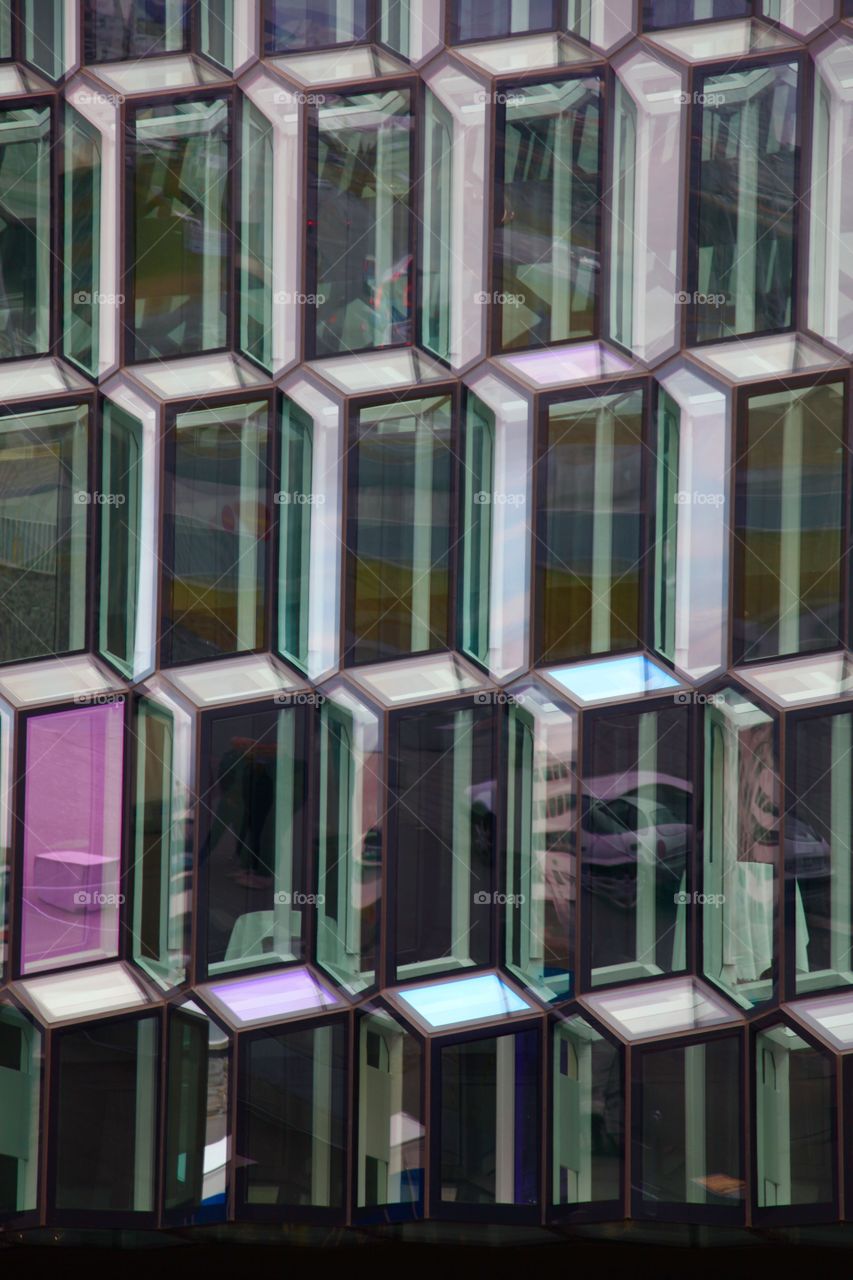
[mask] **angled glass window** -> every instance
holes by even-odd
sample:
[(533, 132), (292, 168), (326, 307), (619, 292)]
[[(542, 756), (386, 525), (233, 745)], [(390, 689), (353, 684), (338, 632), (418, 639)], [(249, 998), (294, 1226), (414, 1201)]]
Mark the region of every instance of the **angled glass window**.
[(794, 941), (797, 994), (853, 983), (853, 893), (851, 855), (853, 828), (853, 715), (850, 711), (795, 720), (788, 728), (792, 805), (785, 815), (785, 846), (788, 883), (793, 882), (795, 899)]
[(22, 906), (20, 967), (24, 974), (115, 956), (118, 952), (121, 872), (124, 733), (124, 699), (32, 716), (26, 722)]
[(687, 874), (692, 844), (692, 782), (688, 707), (672, 705), (639, 712), (623, 711), (586, 717), (584, 791), (581, 825), (581, 853), (587, 941), (592, 986), (678, 972), (686, 967)]
[(454, 459), (451, 397), (447, 395), (359, 409), (353, 422), (354, 439), (349, 461), (349, 539), (346, 661), (361, 663), (447, 648), (450, 637)]
[(451, 0), (451, 43), (473, 40), (481, 40), (505, 37), (516, 33), (552, 30), (555, 25), (555, 9), (554, 0), (527, 0), (520, 4), (515, 0)]
[(381, 717), (338, 685), (325, 696), (320, 709), (319, 742), (319, 791), (317, 961), (349, 990), (358, 991), (373, 982), (377, 966), (381, 906), (382, 850), (386, 811)]
[(191, 1011), (177, 1010), (169, 1020), (166, 1108), (167, 1119), (166, 1132), (164, 1206), (168, 1213), (182, 1212), (189, 1213), (204, 1200), (205, 1146), (207, 1113), (209, 1104), (208, 1084), (209, 1024), (207, 1019)]
[(13, 48), (12, 25), (12, 0), (0, 0), (0, 60), (7, 60), (12, 58)]
[(273, 328), (273, 149), (274, 127), (247, 97), (242, 101), (241, 178), (240, 256), (239, 261), (240, 285), (240, 348), (265, 368), (271, 368)]
[(267, 552), (265, 538), (269, 484), (268, 459), (268, 404), (262, 402), (180, 413), (168, 440), (166, 474), (166, 575), (162, 637), (163, 665), (175, 665), (262, 647), (265, 639), (264, 594)]
[(284, 657), (299, 669), (305, 671), (308, 660), (309, 584), (310, 570), (311, 518), (314, 496), (312, 492), (313, 422), (309, 415), (292, 400), (284, 398), (281, 433), (281, 487), (276, 499), (279, 508), (280, 570), (278, 624), (280, 650)]
[(830, 1205), (835, 1195), (835, 1063), (829, 1054), (819, 1051), (788, 1027), (781, 1025), (758, 1034), (755, 1044), (756, 1102), (755, 1130), (758, 1208), (769, 1208), (794, 1205)]
[(346, 1183), (347, 1054), (344, 1024), (339, 1020), (332, 1024), (261, 1033), (248, 1040), (239, 1077), (237, 1154), (238, 1158), (238, 1194), (245, 1205), (271, 1208), (306, 1206), (337, 1208), (343, 1207)]
[(51, 108), (45, 105), (0, 111), (0, 358), (19, 357), (46, 352), (50, 343), (51, 247)]
[(794, 322), (795, 228), (798, 199), (798, 125), (799, 63), (787, 62), (727, 69), (724, 75), (697, 73), (693, 109), (700, 117), (693, 130), (695, 142), (692, 227), (695, 235), (690, 247), (690, 342), (705, 342), (791, 328)]
[(639, 1156), (634, 1192), (642, 1217), (666, 1218), (668, 1207), (690, 1205), (697, 1219), (703, 1208), (739, 1215), (745, 1194), (742, 1160), (742, 1099), (741, 1036), (727, 1036), (704, 1043), (645, 1050), (638, 1056), (641, 1094)]
[(158, 1019), (152, 1016), (91, 1024), (58, 1032), (55, 1043), (55, 1139), (52, 1200), (58, 1210), (128, 1213), (153, 1211), (156, 1179), (157, 1087), (159, 1070)]
[(776, 918), (779, 876), (779, 782), (773, 720), (733, 688), (714, 695), (713, 703), (705, 706), (704, 751), (704, 833), (703, 922), (704, 974), (718, 985), (743, 1009), (771, 999), (777, 975)]
[(63, 44), (65, 0), (22, 0), (20, 19), (23, 30), (23, 55), (26, 62), (52, 80), (60, 79), (65, 65)]
[(531, 1030), (448, 1045), (440, 1049), (439, 1068), (440, 1111), (440, 1200), (446, 1205), (535, 1205), (539, 1199), (539, 1101), (540, 1043), (538, 1030)]
[(228, 217), (231, 164), (229, 155), (230, 101), (224, 97), (140, 108), (130, 117), (130, 191), (132, 218), (130, 243), (132, 326), (129, 335), (131, 362), (174, 357), (223, 348), (227, 345), (230, 266), (230, 237)]
[(265, 41), (267, 53), (316, 48), (320, 49), (371, 39), (370, 13), (372, 7), (369, 0), (265, 0)]
[(676, 650), (678, 519), (680, 431), (680, 408), (662, 388), (658, 394), (655, 502), (655, 556), (653, 620), (655, 650), (673, 662)]
[(101, 440), (102, 446), (100, 604), (99, 649), (128, 677), (133, 673), (140, 563), (140, 520), (142, 427), (139, 421), (109, 401), (104, 401)]
[(449, 111), (432, 91), (426, 88), (424, 115), (424, 171), (431, 176), (423, 191), (423, 202), (420, 274), (422, 297), (420, 308), (421, 341), (425, 348), (440, 359), (448, 360), (450, 352), (452, 257), (452, 183), (453, 121)]
[(141, 58), (150, 55), (181, 51), (188, 47), (188, 5), (182, 0), (144, 0), (128, 5), (117, 5), (114, 0), (86, 0), (83, 21), (85, 60), (90, 63), (118, 61)]
[(737, 465), (734, 558), (734, 648), (743, 661), (834, 647), (840, 643), (844, 533), (844, 492), (847, 461), (844, 388), (842, 382), (829, 382), (816, 386), (771, 392), (749, 397), (743, 417)]
[(185, 780), (178, 778), (175, 745), (176, 725), (171, 712), (144, 697), (137, 705), (134, 726), (135, 750), (135, 781), (133, 802), (133, 866), (134, 870), (133, 933), (135, 961), (161, 983), (173, 985), (184, 979), (188, 962), (192, 880), (192, 850), (188, 842), (190, 812)]
[(0, 1214), (10, 1215), (37, 1208), (40, 1138), (40, 1094), (42, 1070), (42, 1036), (30, 1022), (15, 1008), (4, 1006), (0, 1009), (0, 1102), (4, 1122), (0, 1130)]
[(552, 1201), (554, 1205), (567, 1206), (616, 1201), (620, 1196), (624, 1131), (623, 1068), (620, 1050), (580, 1016), (556, 1026), (553, 1044), (553, 1144)]
[(411, 155), (414, 135), (410, 91), (405, 88), (388, 88), (371, 93), (325, 94), (323, 104), (314, 109), (309, 136), (309, 218), (314, 222), (309, 234), (308, 268), (309, 292), (316, 294), (316, 304), (309, 311), (308, 349), (311, 355), (320, 356), (410, 343), (414, 334), (411, 293), (412, 265)]
[(497, 107), (497, 165), (495, 199), (495, 226), (494, 303), (498, 311), (497, 344), (500, 350), (518, 350), (592, 336), (596, 332), (598, 307), (601, 96), (601, 77), (594, 74), (553, 83), (505, 88)]
[(424, 1131), (421, 1093), (422, 1071), (422, 1052), (416, 1038), (385, 1012), (379, 1011), (364, 1018), (360, 1023), (358, 1069), (358, 1136), (357, 1203), (359, 1207), (386, 1205), (414, 1205), (423, 1201)]
[(202, 0), (198, 7), (199, 45), (200, 51), (226, 70), (233, 70), (235, 61), (234, 54), (235, 0)]
[(463, 653), (485, 664), (489, 653), (490, 578), (491, 563), (492, 523), (491, 514), (494, 484), (495, 414), (473, 394), (468, 395), (464, 420), (463, 515), (461, 552), (460, 647)]
[(6, 662), (83, 649), (85, 642), (86, 551), (88, 518), (88, 409), (82, 405), (0, 418), (0, 660)]
[(101, 148), (99, 132), (80, 114), (66, 103), (64, 146), (64, 250), (63, 273), (63, 353), (93, 377), (98, 374), (98, 337), (100, 222)]
[(540, 662), (553, 662), (638, 647), (644, 551), (642, 542), (644, 391), (636, 389), (550, 404), (544, 424), (543, 454), (539, 462), (540, 513), (537, 546), (539, 605)]
[(543, 999), (564, 998), (572, 992), (577, 904), (575, 833), (577, 814), (577, 717), (555, 704), (550, 695), (535, 685), (523, 682), (513, 687), (507, 718), (506, 935), (506, 963), (510, 970)]
[(307, 837), (305, 805), (307, 770), (306, 725), (298, 707), (270, 710), (233, 710), (210, 717), (206, 747), (207, 763), (202, 789), (205, 799), (202, 854), (206, 907), (206, 953), (210, 974), (298, 958), (304, 945), (306, 916), (303, 857)]
[(493, 755), (495, 707), (475, 705), (465, 708), (441, 707), (395, 716), (391, 728), (390, 752), (392, 845), (390, 854), (395, 868), (395, 905), (397, 979), (439, 974), (489, 961), (492, 914), (492, 869), (496, 796)]
[(642, 9), (642, 29), (647, 31), (686, 26), (699, 21), (732, 19), (750, 17), (753, 9), (753, 0), (643, 0)]

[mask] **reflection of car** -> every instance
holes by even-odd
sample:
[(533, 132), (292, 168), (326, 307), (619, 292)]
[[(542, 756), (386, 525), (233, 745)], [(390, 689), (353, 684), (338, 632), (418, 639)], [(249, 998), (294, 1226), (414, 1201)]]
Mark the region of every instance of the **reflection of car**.
[(805, 879), (825, 879), (831, 874), (831, 853), (829, 844), (824, 838), (818, 835), (808, 823), (792, 815), (785, 816), (786, 874), (801, 881)]
[(660, 777), (642, 786), (637, 775), (633, 789), (611, 796), (587, 796), (581, 820), (581, 852), (583, 865), (589, 869), (589, 885), (592, 892), (609, 897), (623, 905), (632, 905), (636, 897), (636, 873), (637, 855), (641, 845), (653, 852), (662, 871), (668, 874), (677, 889), (686, 868), (686, 860), (690, 845), (690, 788), (683, 780)]

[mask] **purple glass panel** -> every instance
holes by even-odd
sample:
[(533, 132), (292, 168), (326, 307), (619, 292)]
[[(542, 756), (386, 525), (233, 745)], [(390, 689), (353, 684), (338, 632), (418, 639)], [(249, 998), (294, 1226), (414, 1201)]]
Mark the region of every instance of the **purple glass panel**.
[(31, 717), (27, 722), (22, 905), (22, 973), (116, 956), (118, 939), (124, 702), (114, 702)]
[(335, 995), (306, 969), (297, 968), (214, 985), (208, 988), (210, 995), (224, 1005), (235, 1019), (242, 1023), (260, 1022), (270, 1018), (280, 1018), (322, 1009), (339, 1003)]

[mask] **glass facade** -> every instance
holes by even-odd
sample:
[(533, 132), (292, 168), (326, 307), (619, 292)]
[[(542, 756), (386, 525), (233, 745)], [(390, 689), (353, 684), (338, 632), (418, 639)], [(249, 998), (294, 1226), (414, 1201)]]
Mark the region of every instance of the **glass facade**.
[(853, 10), (833, 0), (429, 0), (0, 2), (0, 1243), (193, 1240), (332, 1241), (761, 1240), (814, 1228), (843, 1244), (853, 1215), (853, 628), (850, 421)]

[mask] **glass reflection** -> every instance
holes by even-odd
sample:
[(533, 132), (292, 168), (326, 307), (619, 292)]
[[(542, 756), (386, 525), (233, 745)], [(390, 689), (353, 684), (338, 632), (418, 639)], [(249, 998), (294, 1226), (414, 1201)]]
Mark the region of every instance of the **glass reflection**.
[(229, 256), (228, 213), (231, 164), (229, 153), (230, 124), (229, 99), (217, 97), (138, 109), (132, 117), (130, 154), (133, 219), (131, 362), (157, 358), (162, 359), (222, 348), (227, 345), (227, 320), (229, 301)]
[(13, 1214), (36, 1208), (38, 1192), (38, 1159), (40, 1147), (40, 1093), (42, 1062), (42, 1036), (18, 1010), (5, 1006), (0, 1011), (0, 1105), (4, 1122), (0, 1130), (0, 1214)]
[(756, 1145), (758, 1207), (769, 1208), (790, 1205), (817, 1205), (830, 1203), (834, 1194), (835, 1129), (834, 1065), (830, 1056), (815, 1049), (785, 1025), (757, 1034), (755, 1051), (756, 1088), (757, 1092)]
[(553, 1046), (553, 1167), (552, 1200), (555, 1205), (577, 1205), (618, 1200), (620, 1192), (624, 1132), (623, 1071), (620, 1051), (582, 1018), (576, 1017), (556, 1027)]
[(83, 23), (86, 62), (110, 62), (184, 50), (188, 35), (186, 5), (184, 0), (135, 0), (131, 5), (116, 3), (116, 0), (86, 0)]
[(358, 1133), (357, 1202), (359, 1207), (417, 1204), (423, 1197), (424, 1135), (421, 1095), (421, 1051), (416, 1039), (386, 1013), (380, 1012), (365, 1017), (360, 1024), (358, 1072)]
[(498, 107), (498, 169), (495, 206), (495, 274), (501, 350), (515, 350), (593, 335), (596, 324), (599, 260), (599, 143), (601, 82), (596, 75), (553, 83), (507, 88)]
[(49, 106), (0, 111), (0, 288), (0, 358), (19, 357), (47, 352), (50, 340), (51, 232), (50, 228), (51, 182), (51, 111)]
[(452, 42), (457, 42), (505, 37), (515, 33), (548, 30), (553, 29), (554, 17), (552, 0), (529, 0), (525, 5), (518, 5), (512, 0), (455, 0), (451, 5)]
[(797, 199), (797, 135), (799, 67), (796, 62), (747, 67), (720, 75), (699, 76), (697, 83), (699, 110), (696, 201), (695, 212), (696, 236), (691, 274), (693, 341), (710, 341), (791, 327), (793, 318), (794, 236)]
[(369, 13), (369, 0), (270, 0), (265, 6), (265, 43), (267, 53), (316, 48), (320, 49), (370, 38)]
[(379, 92), (347, 95), (324, 94), (311, 135), (312, 164), (309, 175), (316, 224), (309, 241), (309, 278), (316, 280), (316, 306), (312, 346), (316, 357), (412, 342), (411, 277), (411, 215), (410, 202), (412, 125), (410, 90), (390, 88)]

